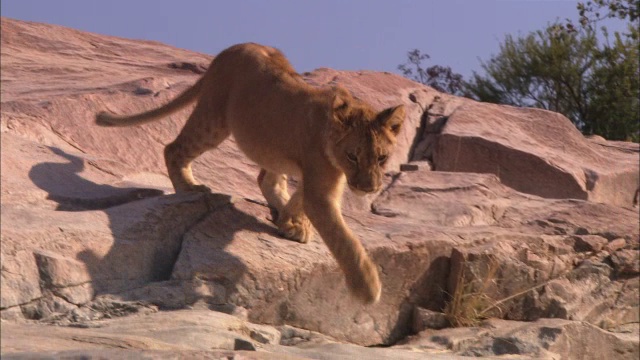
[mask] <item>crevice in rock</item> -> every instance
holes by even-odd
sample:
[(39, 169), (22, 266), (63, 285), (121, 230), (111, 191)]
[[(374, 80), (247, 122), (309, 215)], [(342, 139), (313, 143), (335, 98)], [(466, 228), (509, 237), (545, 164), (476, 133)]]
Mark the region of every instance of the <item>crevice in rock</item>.
[(407, 161), (411, 161), (415, 160), (416, 154), (416, 149), (421, 142), (423, 141), (429, 115), (428, 114), (428, 109), (425, 109), (418, 101), (414, 94), (410, 94), (409, 99), (420, 106), (422, 112), (420, 116), (420, 121), (419, 126), (416, 130), (414, 138), (409, 149), (408, 157)]
[(5, 311), (14, 309), (19, 308), (22, 306), (27, 305), (40, 300), (43, 299), (43, 296), (35, 298), (34, 298), (28, 301), (21, 303), (5, 307), (0, 308), (0, 312), (5, 312)]
[(640, 151), (638, 148), (632, 148), (623, 146), (610, 142), (606, 143), (594, 142), (596, 145), (612, 149), (626, 153), (633, 154), (639, 153)]
[(471, 190), (476, 186), (469, 186), (459, 187), (461, 186), (446, 188), (439, 188), (419, 187), (415, 186), (410, 188), (411, 190), (412, 191), (420, 193), (433, 193), (444, 192), (442, 193), (465, 191)]
[[(221, 194), (203, 194), (202, 198), (208, 210), (205, 212), (189, 226), (185, 229), (184, 233), (180, 236), (179, 245), (174, 257), (171, 262), (171, 265), (165, 275), (161, 280), (162, 281), (170, 280), (172, 274), (173, 274), (176, 265), (181, 253), (185, 239), (184, 238), (191, 230), (197, 226), (213, 213), (222, 207), (232, 205), (236, 200), (232, 197)], [(216, 199), (221, 195), (227, 197), (227, 201)]]
[(200, 75), (205, 73), (208, 67), (208, 66), (201, 64), (190, 62), (172, 62), (166, 66), (172, 69), (183, 70), (184, 70), (192, 72)]
[(111, 175), (115, 177), (120, 177), (119, 175), (100, 166), (94, 161), (89, 160), (87, 163), (94, 168), (104, 173)]
[(24, 319), (48, 322), (53, 321), (58, 318), (63, 317), (70, 312), (78, 308), (78, 306), (57, 295), (50, 291), (44, 290), (42, 296), (22, 304), (10, 308), (19, 308), (20, 312)]
[(51, 132), (59, 138), (70, 146), (81, 152), (81, 153), (86, 154), (86, 153), (81, 147), (65, 137), (63, 134), (50, 125), (49, 128)]

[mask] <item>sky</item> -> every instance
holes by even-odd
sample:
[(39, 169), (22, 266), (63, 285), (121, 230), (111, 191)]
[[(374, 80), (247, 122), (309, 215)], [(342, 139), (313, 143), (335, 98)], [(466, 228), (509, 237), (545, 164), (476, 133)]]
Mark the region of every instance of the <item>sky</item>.
[(507, 34), (518, 35), (541, 29), (556, 19), (577, 19), (576, 1), (567, 0), (212, 0), (1, 0), (1, 16), (60, 25), (86, 31), (135, 39), (156, 40), (177, 47), (213, 55), (236, 43), (257, 42), (281, 49), (300, 73), (324, 66), (340, 70), (371, 70), (398, 73), (397, 66), (407, 60), (407, 51), (418, 48), (432, 57), (424, 66), (439, 65), (450, 66), (467, 80), (474, 70), (481, 73), (481, 60), (487, 60), (499, 51), (499, 44)]

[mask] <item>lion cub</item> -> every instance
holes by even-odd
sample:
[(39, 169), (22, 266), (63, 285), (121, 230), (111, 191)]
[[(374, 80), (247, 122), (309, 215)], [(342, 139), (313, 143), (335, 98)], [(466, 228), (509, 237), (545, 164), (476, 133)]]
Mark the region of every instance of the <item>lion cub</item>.
[[(403, 105), (377, 112), (364, 102), (352, 97), (345, 88), (317, 88), (306, 84), (280, 51), (274, 48), (251, 43), (231, 46), (215, 57), (205, 74), (190, 88), (162, 107), (131, 116), (120, 116), (102, 112), (96, 115), (96, 124), (107, 127), (138, 125), (166, 116), (194, 102), (196, 106), (178, 137), (166, 147), (164, 153), (168, 173), (176, 192), (208, 191), (207, 187), (197, 184), (192, 175), (191, 162), (205, 151), (215, 148), (232, 133), (241, 150), (262, 168), (257, 182), (267, 202), (278, 212), (276, 223), (283, 236), (306, 244), (311, 234), (311, 223), (315, 227), (345, 274), (348, 287), (357, 298), (366, 303), (379, 301), (381, 286), (376, 267), (343, 219), (340, 208), (340, 202), (345, 176), (348, 187), (357, 193), (371, 193), (379, 190), (382, 184), (383, 168), (394, 146), (405, 116)], [(286, 175), (294, 176), (301, 180), (298, 190), (290, 196), (287, 190)]]

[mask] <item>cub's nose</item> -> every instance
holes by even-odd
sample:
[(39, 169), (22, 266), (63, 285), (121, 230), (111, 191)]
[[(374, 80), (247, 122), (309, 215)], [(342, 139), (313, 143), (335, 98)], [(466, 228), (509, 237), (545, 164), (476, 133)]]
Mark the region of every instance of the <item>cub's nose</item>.
[(372, 184), (357, 184), (356, 187), (359, 190), (367, 193), (371, 193), (376, 191), (377, 189), (378, 191), (378, 186), (376, 186)]
[(381, 185), (380, 182), (375, 179), (371, 179), (362, 177), (358, 179), (359, 178), (354, 179), (352, 178), (347, 181), (348, 184), (351, 189), (361, 193), (370, 193), (375, 192), (380, 189)]

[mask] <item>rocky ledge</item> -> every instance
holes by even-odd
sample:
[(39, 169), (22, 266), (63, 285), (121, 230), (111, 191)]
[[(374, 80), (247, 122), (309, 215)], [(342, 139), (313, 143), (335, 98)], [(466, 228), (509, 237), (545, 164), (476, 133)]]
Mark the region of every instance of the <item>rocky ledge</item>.
[(380, 359), (456, 358), (463, 356), (603, 359), (639, 357), (640, 275), (638, 211), (632, 204), (639, 185), (639, 144), (583, 137), (564, 116), (552, 112), (479, 103), (445, 94), (392, 74), (319, 69), (303, 75), (309, 83), (319, 86), (340, 84), (379, 108), (403, 102), (409, 110), (397, 151), (391, 159), (386, 188), (380, 193), (361, 198), (346, 192), (343, 207), (346, 220), (378, 264), (383, 284), (382, 301), (372, 306), (361, 306), (350, 297), (336, 264), (317, 235), (308, 245), (279, 238), (255, 181), (259, 169), (241, 154), (232, 139), (195, 161), (194, 176), (213, 189), (214, 194), (173, 195), (163, 164), (162, 150), (184, 124), (188, 109), (165, 120), (135, 128), (106, 129), (93, 126), (93, 113), (104, 108), (127, 114), (160, 105), (193, 84), (212, 57), (155, 43), (102, 36), (61, 27), (2, 18), (1, 201), (1, 277), (2, 357), (20, 359), (85, 356), (99, 358), (145, 357), (150, 358), (347, 359), (357, 357)]

